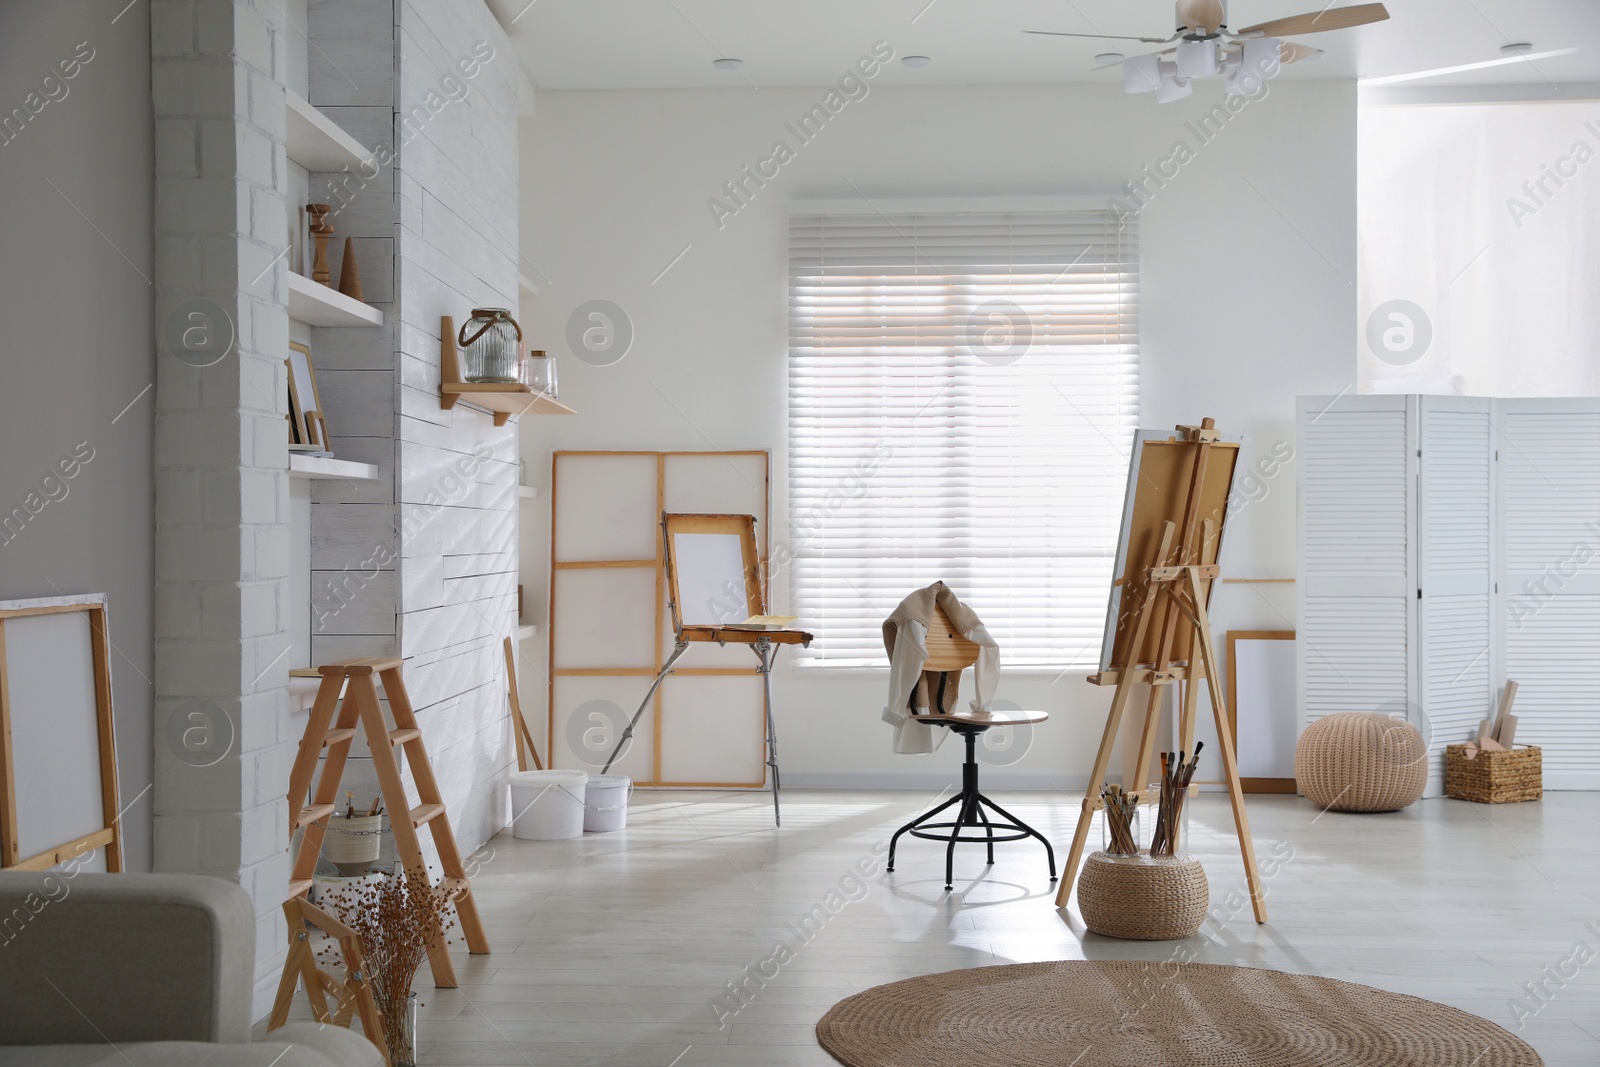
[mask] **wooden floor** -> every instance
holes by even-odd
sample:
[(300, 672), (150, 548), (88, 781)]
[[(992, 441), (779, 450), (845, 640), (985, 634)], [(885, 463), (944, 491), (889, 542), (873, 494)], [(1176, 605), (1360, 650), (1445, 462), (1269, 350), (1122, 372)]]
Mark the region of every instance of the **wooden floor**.
[[(1211, 877), (1212, 920), (1188, 943), (1135, 943), (1100, 939), (1054, 909), (1041, 846), (1028, 841), (999, 846), (996, 866), (986, 870), (980, 848), (958, 850), (955, 893), (943, 892), (943, 847), (903, 838), (894, 874), (883, 873), (881, 851), (893, 829), (936, 799), (921, 792), (786, 792), (783, 829), (774, 831), (767, 794), (638, 791), (626, 831), (565, 842), (520, 842), (504, 833), (479, 853), (475, 882), (494, 952), (475, 958), (456, 945), (461, 988), (422, 991), (423, 1064), (668, 1067), (832, 1064), (813, 1037), (813, 1024), (834, 1001), (866, 987), (924, 973), (1009, 962), (1078, 958), (1191, 959), (1321, 974), (1441, 1001), (1489, 1018), (1524, 1037), (1553, 1066), (1600, 1065), (1600, 794), (1555, 793), (1541, 803), (1487, 807), (1440, 799), (1389, 815), (1324, 814), (1298, 797), (1257, 796), (1249, 802), (1273, 920), (1264, 927), (1252, 923), (1224, 798), (1205, 794), (1196, 803), (1190, 841)], [(1063, 860), (1077, 801), (1053, 793), (1014, 793), (994, 798), (1053, 838)], [(1547, 1003), (1533, 1000), (1522, 983), (1545, 984)]]

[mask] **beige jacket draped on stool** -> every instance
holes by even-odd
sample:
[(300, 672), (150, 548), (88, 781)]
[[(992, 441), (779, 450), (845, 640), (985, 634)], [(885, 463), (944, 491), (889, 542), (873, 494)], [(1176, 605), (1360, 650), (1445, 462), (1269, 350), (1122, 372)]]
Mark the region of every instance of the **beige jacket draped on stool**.
[(939, 607), (962, 635), (980, 647), (974, 670), (976, 694), (969, 707), (975, 712), (987, 712), (998, 682), (999, 648), (976, 614), (959, 600), (942, 581), (908, 595), (883, 623), (884, 640), (890, 663), (889, 697), (881, 718), (896, 727), (894, 751), (900, 754), (931, 753), (944, 739), (947, 729), (911, 719), (912, 714), (949, 713), (955, 709), (960, 671), (938, 672), (922, 670), (927, 658), (926, 635)]

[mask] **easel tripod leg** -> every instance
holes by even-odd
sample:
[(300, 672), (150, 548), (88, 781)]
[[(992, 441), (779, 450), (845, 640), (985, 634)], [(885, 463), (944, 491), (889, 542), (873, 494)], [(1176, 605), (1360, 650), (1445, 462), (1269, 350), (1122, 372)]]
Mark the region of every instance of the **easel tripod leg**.
[(601, 774), (608, 773), (610, 768), (633, 735), (634, 728), (649, 704), (656, 691), (670, 672), (673, 665), (684, 653), (688, 647), (688, 642), (680, 641), (675, 644), (674, 651), (659, 671), (638, 708), (630, 720), (602, 769)]
[(775, 825), (781, 827), (781, 815), (779, 795), (780, 787), (780, 776), (772, 698), (771, 674), (777, 648), (768, 638), (763, 637), (753, 647), (761, 663), (760, 670), (763, 680), (763, 692), (767, 742), (767, 764), (771, 772)]
[(1204, 601), (1196, 571), (1189, 569), (1188, 582), (1194, 605), (1199, 606), (1195, 620), (1226, 778), (1255, 918), (1258, 924), (1267, 922), (1267, 912), (1249, 826), (1231, 733), (1226, 718), (1226, 706), (1221, 688), (1208, 617), (1203, 608)]

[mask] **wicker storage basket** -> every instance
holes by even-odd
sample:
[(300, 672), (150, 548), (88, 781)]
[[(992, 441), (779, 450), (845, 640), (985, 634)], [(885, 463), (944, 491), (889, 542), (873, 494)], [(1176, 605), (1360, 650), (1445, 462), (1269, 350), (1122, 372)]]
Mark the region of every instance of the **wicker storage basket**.
[(1468, 759), (1465, 745), (1449, 745), (1446, 750), (1446, 796), (1481, 803), (1501, 803), (1539, 800), (1542, 796), (1542, 750), (1537, 747), (1516, 747), (1508, 751), (1480, 751), (1474, 759)]
[(1173, 940), (1194, 937), (1205, 918), (1209, 902), (1208, 882), (1200, 862), (1187, 856), (1113, 855), (1098, 851), (1085, 859), (1077, 887), (1080, 910), (1088, 930), (1103, 936), (1139, 940)]

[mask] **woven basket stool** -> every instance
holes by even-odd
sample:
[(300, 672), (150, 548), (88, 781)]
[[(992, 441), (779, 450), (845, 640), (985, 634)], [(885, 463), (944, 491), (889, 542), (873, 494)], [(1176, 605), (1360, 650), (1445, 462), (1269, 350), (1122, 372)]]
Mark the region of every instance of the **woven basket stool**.
[(1209, 902), (1208, 882), (1200, 862), (1188, 856), (1113, 855), (1096, 851), (1085, 860), (1077, 885), (1079, 907), (1088, 930), (1106, 937), (1140, 940), (1178, 940), (1194, 936), (1205, 918)]
[(1427, 746), (1418, 728), (1403, 720), (1373, 713), (1351, 713), (1330, 714), (1312, 723), (1300, 736), (1295, 757), (1295, 773), (1299, 792), (1321, 808), (1349, 812), (1385, 812), (1403, 809), (1420, 799), (1426, 786), (1428, 767)]

